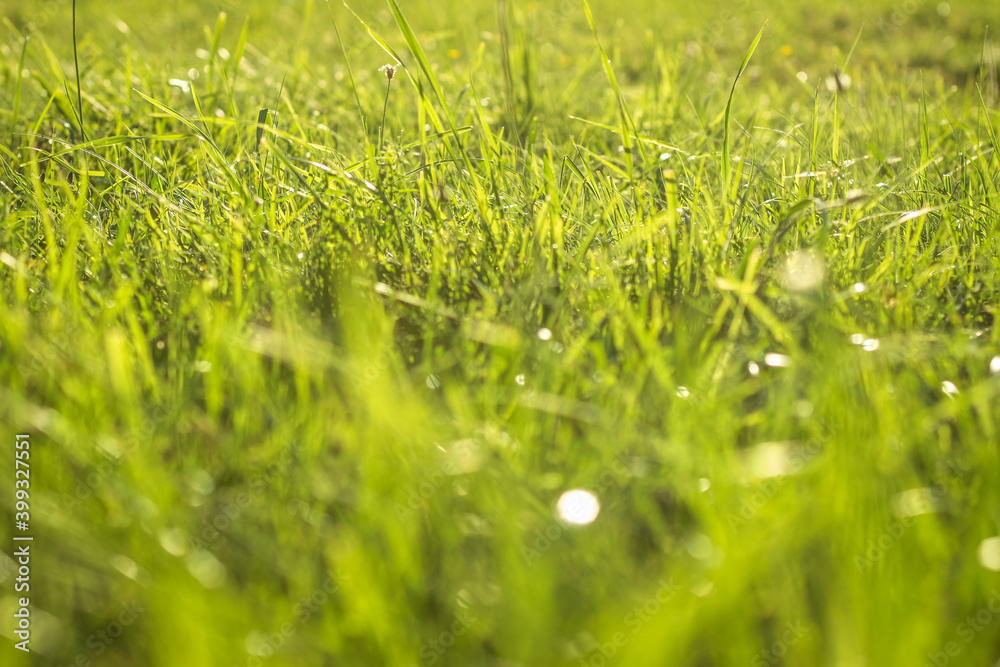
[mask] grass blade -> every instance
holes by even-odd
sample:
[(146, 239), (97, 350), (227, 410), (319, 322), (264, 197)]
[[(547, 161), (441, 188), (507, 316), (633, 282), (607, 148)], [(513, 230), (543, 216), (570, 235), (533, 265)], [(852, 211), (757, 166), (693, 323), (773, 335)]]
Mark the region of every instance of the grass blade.
[(25, 37), (18, 63), (18, 67), (13, 104), (10, 134), (11, 132), (11, 148), (14, 149), (14, 133), (16, 133), (21, 100), (22, 86), (25, 57), (27, 52), (27, 47), (29, 38)]
[(724, 114), (724, 134), (722, 152), (722, 180), (723, 194), (724, 224), (728, 224), (731, 212), (729, 207), (730, 175), (730, 123), (732, 107), (732, 103), (737, 85), (748, 65), (762, 37), (766, 24), (766, 22), (759, 31), (746, 52), (732, 86), (727, 102)]
[[(602, 65), (609, 82), (615, 93), (619, 110), (621, 125), (620, 132), (625, 155), (629, 179), (633, 180), (633, 172), (632, 135), (637, 135), (637, 131), (626, 105), (624, 94), (619, 84), (610, 60), (601, 42), (596, 25), (588, 0), (584, 0), (584, 8), (589, 24), (598, 46), (602, 61)], [(637, 143), (638, 148), (644, 162), (645, 156), (641, 143)]]
[(74, 60), (76, 79), (76, 83), (78, 103), (77, 106), (78, 120), (84, 141), (88, 140), (84, 125), (82, 99), (82, 93), (78, 52), (76, 0), (73, 0), (72, 7), (72, 15), (73, 33), (72, 31)]

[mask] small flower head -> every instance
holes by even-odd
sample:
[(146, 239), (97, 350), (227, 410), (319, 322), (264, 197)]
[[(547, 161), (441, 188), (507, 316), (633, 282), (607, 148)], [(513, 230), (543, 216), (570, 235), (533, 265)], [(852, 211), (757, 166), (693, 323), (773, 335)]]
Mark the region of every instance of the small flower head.
[(398, 65), (387, 64), (378, 69), (379, 71), (384, 73), (386, 77), (390, 82), (394, 79)]

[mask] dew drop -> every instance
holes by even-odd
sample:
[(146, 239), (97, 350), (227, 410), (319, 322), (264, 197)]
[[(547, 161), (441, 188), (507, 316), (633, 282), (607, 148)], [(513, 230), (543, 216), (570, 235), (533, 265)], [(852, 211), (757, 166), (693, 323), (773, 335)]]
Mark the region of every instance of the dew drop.
[(993, 571), (1000, 571), (1000, 536), (984, 539), (980, 544), (977, 551), (978, 559), (981, 565), (986, 568)]
[(557, 510), (559, 517), (570, 523), (578, 525), (585, 525), (593, 522), (599, 514), (600, 505), (596, 496), (588, 491), (581, 489), (575, 489), (564, 492), (557, 501)]
[(790, 356), (777, 353), (767, 353), (764, 360), (766, 365), (772, 367), (791, 367), (793, 362)]

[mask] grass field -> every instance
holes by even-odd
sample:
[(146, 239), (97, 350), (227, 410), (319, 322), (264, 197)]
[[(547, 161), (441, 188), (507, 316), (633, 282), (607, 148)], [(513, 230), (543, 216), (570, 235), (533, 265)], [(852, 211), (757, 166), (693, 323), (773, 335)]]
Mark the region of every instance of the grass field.
[[(595, 666), (616, 665), (993, 666), (1000, 656), (1000, 196), (998, 78), (1000, 7), (994, 1), (825, 3), (721, 0), (688, 5), (600, 0), (381, 2), (80, 0), (74, 53), (72, 0), (0, 1), (0, 418), (2, 422), (0, 604), (3, 665), (328, 665)], [(30, 654), (17, 650), (18, 570), (16, 534), (30, 541)], [(569, 489), (586, 489), (601, 505), (595, 521), (570, 524), (556, 506)]]

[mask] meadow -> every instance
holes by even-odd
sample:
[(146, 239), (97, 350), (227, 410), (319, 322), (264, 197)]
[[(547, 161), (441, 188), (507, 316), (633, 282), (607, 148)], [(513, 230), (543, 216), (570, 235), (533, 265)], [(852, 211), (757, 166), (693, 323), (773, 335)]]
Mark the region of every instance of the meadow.
[[(720, 0), (691, 4), (565, 0), (466, 2), (263, 0), (79, 0), (46, 0), (0, 0), (0, 538), (0, 630), (4, 665), (432, 666), (791, 665), (994, 665), (1000, 656), (1000, 198), (999, 6), (990, 0), (833, 2)], [(17, 649), (18, 546), (30, 541), (30, 654)], [(16, 472), (30, 463), (30, 493)]]

